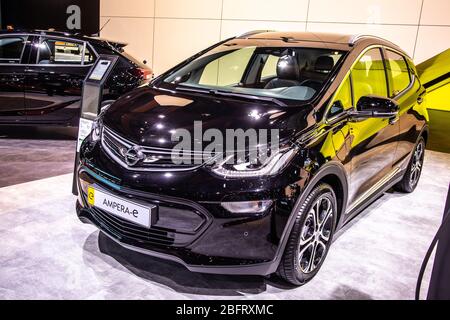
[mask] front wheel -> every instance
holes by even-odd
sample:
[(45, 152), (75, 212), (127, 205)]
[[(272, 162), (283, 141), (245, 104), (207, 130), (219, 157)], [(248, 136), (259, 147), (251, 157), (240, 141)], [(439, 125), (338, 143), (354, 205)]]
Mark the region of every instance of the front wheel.
[(421, 174), (424, 160), (425, 148), (425, 141), (422, 136), (417, 143), (414, 150), (413, 154), (403, 178), (395, 187), (395, 189), (401, 192), (410, 193), (414, 191), (419, 181)]
[(337, 219), (337, 203), (335, 194), (331, 186), (325, 183), (321, 183), (313, 189), (301, 206), (296, 215), (294, 225), (288, 240), (285, 251), (277, 272), (279, 276), (288, 282), (294, 285), (301, 285), (312, 279), (319, 270), (328, 252), (332, 239)]

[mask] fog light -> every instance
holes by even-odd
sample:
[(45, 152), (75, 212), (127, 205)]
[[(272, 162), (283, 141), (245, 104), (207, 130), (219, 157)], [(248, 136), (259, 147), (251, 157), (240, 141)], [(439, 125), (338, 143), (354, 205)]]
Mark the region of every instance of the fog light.
[(271, 200), (263, 200), (259, 201), (255, 201), (233, 202), (222, 202), (221, 205), (227, 210), (233, 213), (260, 213), (265, 211), (272, 205), (273, 201)]

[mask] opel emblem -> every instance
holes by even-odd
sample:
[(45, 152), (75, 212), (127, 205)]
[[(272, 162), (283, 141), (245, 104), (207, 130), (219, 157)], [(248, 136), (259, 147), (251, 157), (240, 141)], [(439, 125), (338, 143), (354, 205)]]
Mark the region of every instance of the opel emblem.
[(133, 166), (137, 164), (137, 163), (145, 158), (145, 156), (143, 153), (141, 148), (136, 146), (133, 146), (127, 150), (124, 156), (125, 157), (125, 161), (128, 166)]

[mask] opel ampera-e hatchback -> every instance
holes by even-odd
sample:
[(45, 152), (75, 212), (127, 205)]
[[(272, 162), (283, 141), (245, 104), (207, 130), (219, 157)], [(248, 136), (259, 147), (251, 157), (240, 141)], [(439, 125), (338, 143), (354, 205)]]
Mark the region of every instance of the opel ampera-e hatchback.
[[(103, 233), (126, 248), (150, 255), (179, 262), (191, 271), (207, 273), (265, 275), (276, 273), (293, 285), (301, 285), (315, 276), (324, 261), (335, 233), (383, 192), (393, 187), (402, 192), (413, 192), (420, 178), (428, 134), (425, 93), (410, 57), (396, 45), (377, 37), (306, 33), (252, 32), (219, 43), (190, 58), (152, 81), (149, 86), (139, 88), (122, 97), (102, 112), (82, 145), (78, 173), (79, 194), (77, 212), (81, 221), (95, 224)], [(226, 157), (219, 161), (213, 161), (220, 154), (205, 147), (214, 140), (205, 132), (215, 132), (215, 138), (232, 130), (241, 131), (277, 132), (256, 146), (271, 145), (270, 152), (257, 154), (250, 148), (226, 148)], [(175, 132), (192, 135), (192, 150), (182, 150), (184, 159), (203, 160), (180, 163), (174, 160), (173, 153), (180, 141), (172, 139)], [(240, 154), (229, 161), (230, 149)], [(252, 152), (258, 161), (248, 161)], [(199, 124), (204, 135), (197, 133)], [(224, 146), (225, 140), (215, 145)], [(272, 149), (275, 142), (280, 146)]]

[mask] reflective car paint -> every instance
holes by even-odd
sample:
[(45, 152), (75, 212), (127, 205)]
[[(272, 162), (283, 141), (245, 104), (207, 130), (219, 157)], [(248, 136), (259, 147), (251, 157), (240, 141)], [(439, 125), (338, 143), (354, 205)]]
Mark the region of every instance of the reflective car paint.
[[(298, 146), (298, 151), (287, 167), (275, 176), (240, 179), (226, 179), (213, 174), (207, 166), (181, 172), (139, 172), (126, 169), (110, 158), (100, 144), (87, 138), (81, 148), (78, 213), (82, 221), (94, 223), (109, 236), (128, 248), (184, 263), (190, 270), (213, 273), (268, 274), (276, 271), (293, 224), (295, 212), (318, 181), (325, 181), (336, 190), (338, 205), (338, 230), (372, 200), (401, 179), (416, 142), (421, 135), (427, 138), (426, 111), (423, 107), (424, 89), (416, 76), (407, 91), (394, 99), (401, 105), (398, 120), (378, 119), (354, 120), (348, 111), (330, 120), (326, 116), (333, 96), (360, 55), (371, 46), (400, 49), (388, 42), (375, 38), (364, 38), (346, 48), (350, 51), (339, 71), (315, 100), (305, 105), (281, 108), (272, 104), (255, 101), (246, 102), (229, 98), (172, 92), (158, 89), (158, 80), (153, 81), (153, 87), (141, 88), (121, 98), (104, 114), (103, 121), (105, 125), (137, 144), (171, 147), (168, 132), (173, 128), (189, 128), (194, 120), (202, 120), (205, 127), (232, 128), (281, 128), (282, 136)], [(146, 203), (159, 203), (164, 208), (174, 201), (185, 205), (184, 210), (190, 212), (202, 212), (206, 227), (193, 235), (188, 242), (178, 246), (151, 239), (145, 242), (134, 239), (117, 221), (108, 223), (85, 201), (86, 187), (91, 183), (117, 195)], [(268, 210), (260, 214), (233, 214), (221, 207), (220, 202), (233, 201), (264, 200), (271, 199), (275, 202)], [(255, 119), (250, 116), (255, 108), (263, 115), (273, 109), (280, 115), (273, 123), (265, 116)], [(156, 228), (165, 235), (177, 237), (176, 224), (171, 227)], [(156, 126), (163, 119), (164, 127)]]
[[(151, 71), (147, 67), (129, 59), (118, 51), (113, 44), (99, 39), (55, 32), (48, 32), (35, 31), (31, 32), (1, 32), (0, 37), (10, 37), (16, 35), (21, 35), (27, 38), (20, 63), (0, 63), (0, 124), (36, 124), (74, 126), (78, 126), (80, 111), (80, 104), (83, 82), (93, 63), (81, 65), (37, 64), (37, 51), (41, 38), (46, 38), (85, 44), (96, 57), (100, 54), (112, 54), (120, 57), (111, 77), (106, 84), (106, 93), (103, 100), (114, 100), (145, 82), (144, 76), (139, 69)], [(123, 47), (119, 43), (116, 47)]]

